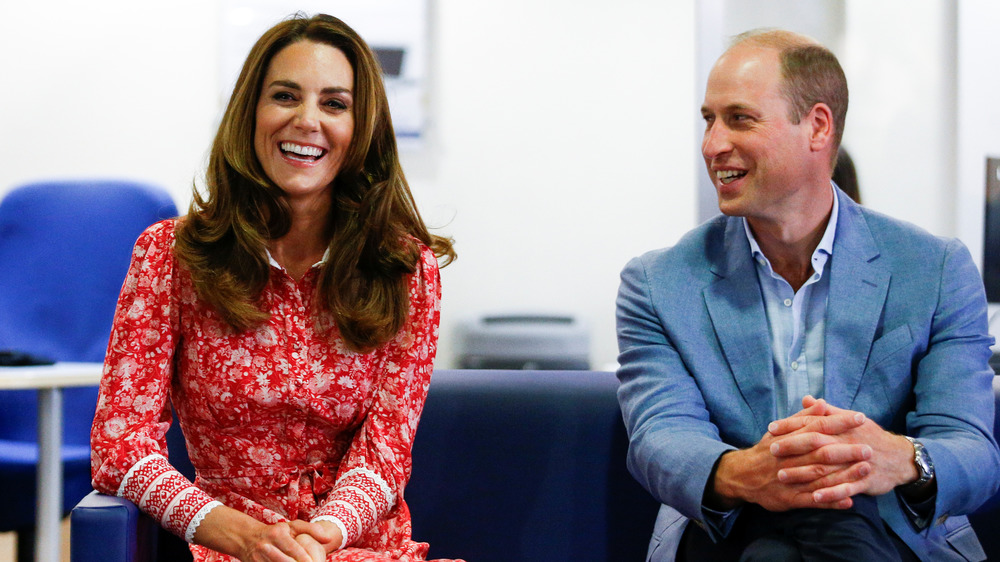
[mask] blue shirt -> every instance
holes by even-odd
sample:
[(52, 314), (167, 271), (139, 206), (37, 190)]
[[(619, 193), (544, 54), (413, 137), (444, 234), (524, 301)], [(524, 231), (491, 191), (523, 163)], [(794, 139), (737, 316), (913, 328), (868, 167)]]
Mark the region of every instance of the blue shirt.
[[(832, 254), (839, 211), (839, 200), (834, 189), (833, 208), (824, 234), (812, 255), (813, 273), (796, 293), (785, 279), (776, 274), (755, 239), (745, 218), (743, 224), (757, 271), (769, 327), (775, 382), (775, 419), (782, 419), (800, 410), (802, 399), (807, 393), (817, 398), (823, 397), (824, 379), (824, 356), (826, 311), (830, 284), (828, 266)], [(705, 529), (710, 535), (720, 538), (727, 536), (742, 508), (721, 512), (703, 507)], [(929, 525), (937, 495), (919, 504), (911, 504), (901, 496), (899, 497), (907, 515), (918, 529), (924, 529)]]
[[(769, 327), (775, 382), (775, 419), (782, 419), (800, 410), (802, 397), (809, 394), (817, 398), (823, 397), (824, 377), (824, 356), (826, 307), (829, 293), (829, 277), (827, 265), (832, 254), (839, 209), (839, 201), (834, 190), (833, 207), (825, 232), (811, 258), (814, 272), (797, 292), (793, 291), (790, 284), (775, 272), (756, 241), (745, 217), (743, 222), (752, 257), (755, 261)], [(742, 508), (721, 512), (702, 507), (708, 534), (721, 538), (728, 534)]]
[(762, 252), (752, 233), (747, 220), (743, 219), (744, 227), (756, 267), (769, 327), (774, 370), (775, 406), (775, 419), (782, 419), (800, 410), (802, 398), (808, 394), (816, 398), (823, 398), (824, 380), (824, 355), (826, 310), (829, 292), (829, 275), (827, 265), (832, 254), (839, 208), (839, 203), (834, 192), (832, 211), (823, 236), (811, 257), (813, 273), (798, 291), (794, 291), (789, 283), (774, 271), (769, 260)]

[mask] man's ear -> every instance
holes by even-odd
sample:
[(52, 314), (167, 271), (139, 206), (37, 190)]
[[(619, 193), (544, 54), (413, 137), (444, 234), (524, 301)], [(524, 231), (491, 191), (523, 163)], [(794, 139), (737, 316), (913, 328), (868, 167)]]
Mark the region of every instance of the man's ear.
[(810, 111), (804, 118), (810, 126), (810, 146), (813, 151), (822, 151), (832, 146), (835, 134), (835, 127), (832, 112), (828, 105), (822, 102), (814, 105)]

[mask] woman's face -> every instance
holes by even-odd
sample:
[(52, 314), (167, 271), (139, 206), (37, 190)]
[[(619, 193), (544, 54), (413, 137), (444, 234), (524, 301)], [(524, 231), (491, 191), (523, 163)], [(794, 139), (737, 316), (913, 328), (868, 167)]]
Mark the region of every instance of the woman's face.
[(337, 175), (351, 141), (354, 126), (353, 109), (353, 69), (342, 51), (326, 44), (303, 40), (292, 44), (279, 51), (271, 60), (264, 79), (257, 108), (254, 141), (255, 152), (267, 176), (292, 199), (328, 197), (331, 184)]

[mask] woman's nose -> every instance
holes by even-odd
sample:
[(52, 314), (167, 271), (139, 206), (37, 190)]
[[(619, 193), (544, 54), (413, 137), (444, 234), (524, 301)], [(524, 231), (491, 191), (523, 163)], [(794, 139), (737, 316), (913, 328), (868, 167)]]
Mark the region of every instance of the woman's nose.
[(316, 131), (319, 127), (319, 109), (311, 104), (304, 103), (299, 106), (295, 120), (295, 126), (301, 130), (306, 131)]

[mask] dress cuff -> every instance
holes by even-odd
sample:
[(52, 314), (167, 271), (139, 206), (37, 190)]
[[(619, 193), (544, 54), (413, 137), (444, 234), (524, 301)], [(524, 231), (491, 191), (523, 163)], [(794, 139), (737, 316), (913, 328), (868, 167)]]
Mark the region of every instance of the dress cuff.
[(129, 470), (119, 487), (117, 495), (131, 501), (170, 532), (191, 542), (198, 526), (210, 510), (221, 504), (204, 492), (196, 487), (185, 477), (170, 465), (166, 458), (158, 454), (153, 454), (142, 459)]
[(313, 518), (310, 522), (327, 521), (334, 523), (340, 530), (342, 538), (341, 543), (336, 550), (342, 550), (347, 544), (347, 530), (343, 523), (336, 517), (329, 515), (324, 515)]
[(344, 545), (350, 544), (366, 530), (375, 525), (376, 521), (392, 508), (396, 501), (396, 495), (386, 481), (378, 474), (365, 468), (355, 468), (342, 475), (337, 481), (329, 501), (316, 515), (315, 519), (329, 517), (340, 525), (343, 532)]

